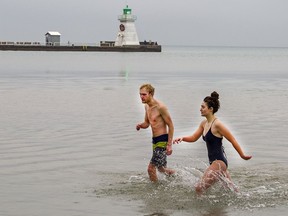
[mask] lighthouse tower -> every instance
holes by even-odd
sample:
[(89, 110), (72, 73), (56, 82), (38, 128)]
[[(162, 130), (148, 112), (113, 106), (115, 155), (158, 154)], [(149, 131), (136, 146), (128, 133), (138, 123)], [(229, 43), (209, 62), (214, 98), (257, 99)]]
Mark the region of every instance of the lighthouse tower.
[(131, 11), (132, 11), (127, 4), (126, 8), (123, 9), (123, 14), (118, 16), (118, 20), (120, 21), (119, 30), (115, 43), (115, 46), (132, 45), (139, 45), (139, 41), (135, 26), (134, 22), (137, 18), (136, 16), (132, 15)]

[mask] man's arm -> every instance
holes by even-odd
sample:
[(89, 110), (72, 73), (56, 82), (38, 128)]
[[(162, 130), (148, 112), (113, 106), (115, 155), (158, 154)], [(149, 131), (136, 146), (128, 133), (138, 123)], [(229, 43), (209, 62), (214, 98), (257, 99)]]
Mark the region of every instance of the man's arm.
[(147, 113), (145, 110), (145, 115), (144, 122), (140, 123), (136, 125), (136, 130), (140, 130), (141, 128), (144, 129), (148, 128), (150, 125), (147, 115)]
[(172, 153), (172, 146), (174, 131), (174, 127), (172, 119), (168, 111), (167, 107), (163, 106), (159, 108), (160, 113), (165, 123), (168, 127), (168, 136), (167, 151), (167, 155), (171, 155)]

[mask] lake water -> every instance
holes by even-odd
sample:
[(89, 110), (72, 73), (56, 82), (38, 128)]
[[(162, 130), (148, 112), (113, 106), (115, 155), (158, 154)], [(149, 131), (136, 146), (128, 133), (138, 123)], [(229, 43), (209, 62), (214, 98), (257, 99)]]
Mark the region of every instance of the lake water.
[[(288, 49), (282, 48), (164, 47), (162, 53), (135, 53), (73, 52), (0, 52), (0, 117), (1, 121), (0, 142), (0, 215), (17, 216), (126, 215), (202, 215), (233, 215), (288, 215), (288, 193), (287, 136), (288, 114), (286, 108), (288, 104)], [(197, 182), (208, 162), (206, 147), (201, 138), (195, 143), (184, 143), (173, 146), (173, 155), (168, 157), (168, 166), (176, 169), (177, 174), (173, 179), (160, 175), (159, 184), (150, 184), (146, 171), (151, 155), (151, 129), (136, 131), (135, 126), (144, 119), (144, 108), (139, 97), (139, 86), (144, 83), (151, 83), (156, 87), (155, 97), (167, 105), (175, 126), (175, 137), (192, 134), (202, 119), (199, 109), (203, 98), (215, 90), (220, 94), (221, 107), (217, 115), (230, 129), (246, 153), (254, 156), (249, 162), (242, 160), (229, 142), (224, 141), (225, 150), (228, 157), (230, 174), (234, 182), (240, 189), (240, 193), (236, 194), (223, 187), (220, 183), (215, 185), (201, 197), (196, 196), (193, 185)]]

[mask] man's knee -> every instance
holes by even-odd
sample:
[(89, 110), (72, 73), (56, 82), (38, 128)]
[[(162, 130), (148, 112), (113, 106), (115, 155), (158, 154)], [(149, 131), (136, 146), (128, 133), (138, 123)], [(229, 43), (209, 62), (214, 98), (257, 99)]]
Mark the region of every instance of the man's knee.
[(150, 164), (149, 165), (147, 171), (148, 171), (149, 177), (152, 182), (157, 182), (158, 180), (156, 171), (156, 167), (154, 165)]
[(156, 172), (156, 167), (154, 165), (150, 164), (149, 165), (147, 170), (149, 174), (152, 173), (150, 174), (155, 174)]

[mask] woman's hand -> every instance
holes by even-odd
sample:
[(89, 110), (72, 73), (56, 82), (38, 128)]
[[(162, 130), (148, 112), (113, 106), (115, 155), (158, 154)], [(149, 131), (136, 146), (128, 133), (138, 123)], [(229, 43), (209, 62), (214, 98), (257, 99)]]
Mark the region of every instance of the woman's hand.
[(248, 156), (244, 155), (240, 157), (243, 158), (241, 159), (248, 160), (252, 158), (252, 156)]
[(178, 144), (182, 142), (183, 141), (183, 137), (178, 137), (180, 138), (177, 138), (173, 140), (173, 144)]

